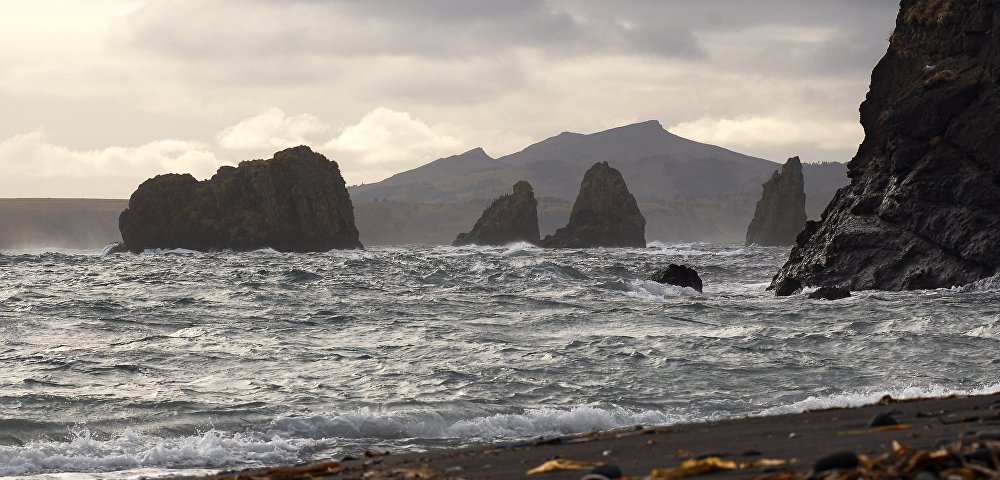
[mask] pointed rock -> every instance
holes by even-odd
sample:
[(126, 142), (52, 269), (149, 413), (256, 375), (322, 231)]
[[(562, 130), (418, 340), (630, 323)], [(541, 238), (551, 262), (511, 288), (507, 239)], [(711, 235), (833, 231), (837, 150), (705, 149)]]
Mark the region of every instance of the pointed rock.
[(551, 248), (628, 247), (645, 247), (645, 219), (639, 209), (635, 199), (628, 189), (620, 172), (609, 166), (606, 161), (595, 164), (586, 172), (570, 216), (569, 223), (541, 241), (540, 246)]
[(772, 177), (762, 185), (763, 191), (761, 199), (757, 202), (754, 217), (749, 226), (746, 237), (746, 245), (777, 246), (786, 246), (795, 244), (796, 237), (803, 229), (807, 220), (805, 208), (806, 200), (801, 162), (799, 157), (791, 157), (783, 166), (780, 172), (776, 170)]
[(243, 161), (238, 167), (224, 166), (209, 180), (199, 182), (189, 174), (160, 175), (142, 183), (130, 198), (128, 208), (118, 217), (125, 250), (136, 252), (156, 248), (182, 248), (202, 251), (223, 249), (244, 250), (271, 248), (280, 251), (304, 252), (362, 248), (354, 221), (353, 206), (337, 164), (305, 146), (278, 151), (270, 160)]
[(888, 50), (873, 71), (870, 90), (859, 111), (866, 136), (855, 158), (848, 164), (851, 184), (839, 190), (817, 225), (812, 226), (773, 279), (771, 287), (780, 293), (793, 292), (796, 286), (840, 285), (853, 291), (868, 289), (901, 290), (938, 288), (965, 284), (996, 274), (1000, 265), (1000, 135), (996, 134), (1000, 119), (1000, 35), (1000, 1), (931, 2), (923, 0), (903, 0)]
[(526, 181), (521, 180), (513, 186), (513, 194), (504, 195), (496, 199), (485, 211), (469, 233), (460, 233), (453, 242), (453, 246), (459, 246), (472, 244), (483, 245), (505, 245), (515, 242), (522, 241), (537, 244), (540, 236), (538, 224), (537, 205), (532, 186)]

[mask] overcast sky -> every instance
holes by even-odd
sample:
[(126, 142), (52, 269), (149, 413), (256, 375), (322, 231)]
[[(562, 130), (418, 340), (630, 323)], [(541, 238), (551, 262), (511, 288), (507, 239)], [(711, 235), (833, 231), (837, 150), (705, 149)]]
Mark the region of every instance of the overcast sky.
[(799, 154), (806, 161), (848, 161), (862, 138), (857, 109), (867, 90), (871, 69), (885, 51), (899, 3), (893, 0), (643, 0), (628, 1), (442, 0), (415, 1), (251, 0), (171, 1), (149, 0), (0, 0), (0, 197), (82, 197), (127, 198), (140, 182), (159, 173), (188, 172), (205, 179), (221, 165), (259, 157), (303, 143), (338, 162), (349, 184), (376, 181), (394, 173), (479, 146), (496, 158), (563, 131), (588, 133), (653, 118), (678, 135), (777, 161)]

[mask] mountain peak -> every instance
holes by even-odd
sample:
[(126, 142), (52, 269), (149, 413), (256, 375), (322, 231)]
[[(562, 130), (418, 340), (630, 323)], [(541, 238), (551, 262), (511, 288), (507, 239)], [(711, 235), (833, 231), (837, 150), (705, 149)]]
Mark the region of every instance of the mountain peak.
[(600, 136), (621, 134), (623, 133), (633, 135), (637, 134), (642, 135), (661, 135), (667, 132), (658, 120), (648, 120), (641, 122), (625, 125), (590, 134), (592, 136)]
[(455, 156), (458, 157), (475, 157), (488, 159), (493, 160), (493, 158), (485, 152), (485, 150), (481, 147), (477, 147)]

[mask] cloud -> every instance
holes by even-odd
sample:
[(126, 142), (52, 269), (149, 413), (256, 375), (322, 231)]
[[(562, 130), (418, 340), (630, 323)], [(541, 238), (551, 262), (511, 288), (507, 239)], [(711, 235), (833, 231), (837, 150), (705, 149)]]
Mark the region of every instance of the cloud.
[(358, 123), (342, 129), (338, 135), (323, 147), (335, 152), (349, 183), (376, 181), (403, 170), (415, 167), (440, 157), (461, 153), (464, 145), (462, 141), (423, 122), (412, 117), (409, 113), (396, 111), (388, 108), (379, 107), (365, 115)]
[[(437, 158), (480, 146), (497, 157), (562, 131), (593, 132), (625, 123), (651, 119), (692, 128), (691, 135), (765, 158), (785, 159), (787, 146), (775, 144), (779, 135), (820, 141), (823, 148), (801, 144), (794, 150), (824, 160), (847, 160), (862, 136), (858, 126), (845, 135), (845, 124), (855, 125), (873, 66), (884, 52), (898, 0), (839, 0), (831, 2), (699, 0), (608, 2), (604, 0), (450, 0), (357, 2), (348, 0), (218, 0), (210, 2), (176, 2), (168, 0), (101, 0), (96, 2), (41, 0), (14, 4), (0, 18), (0, 29), (19, 41), (0, 43), (0, 102), (19, 115), (0, 116), (0, 141), (25, 132), (46, 132), (43, 154), (73, 159), (71, 171), (93, 167), (94, 176), (60, 177), (110, 182), (102, 162), (88, 164), (85, 158), (107, 158), (122, 148), (143, 151), (127, 153), (170, 158), (171, 167), (149, 168), (122, 180), (118, 190), (124, 196), (149, 174), (173, 171), (182, 153), (151, 147), (166, 138), (182, 139), (189, 151), (235, 160), (264, 157), (291, 144), (310, 143), (340, 163), (347, 180), (371, 182)], [(40, 185), (39, 175), (11, 177), (0, 173), (0, 196), (26, 191), (20, 184)], [(86, 182), (77, 180), (63, 194), (51, 188), (37, 195), (68, 195), (81, 190)], [(769, 132), (777, 136), (756, 142), (744, 131)], [(392, 132), (393, 140), (374, 145), (380, 131)], [(111, 171), (130, 171), (122, 160)], [(53, 19), (52, 8), (69, 13)], [(392, 109), (368, 119), (382, 106)], [(220, 161), (202, 169), (211, 173)]]
[(322, 56), (419, 56), (441, 58), (468, 58), (510, 49), (539, 49), (563, 56), (638, 50), (670, 57), (700, 55), (695, 39), (684, 29), (658, 30), (648, 23), (625, 23), (611, 14), (589, 15), (584, 11), (571, 11), (572, 3), (536, 0), (442, 0), (415, 2), (403, 0), (370, 2), (338, 1), (291, 1), (285, 2), (220, 0), (207, 3), (180, 3), (164, 0), (150, 0), (140, 5), (124, 22), (124, 37), (130, 44), (165, 55), (189, 58), (268, 58)]
[(16, 135), (0, 142), (0, 171), (5, 171), (4, 196), (48, 196), (73, 197), (127, 198), (139, 183), (150, 177), (163, 173), (189, 173), (203, 179), (214, 173), (222, 163), (205, 144), (181, 140), (160, 140), (133, 147), (114, 146), (95, 150), (76, 150), (51, 142), (42, 131), (36, 131)]
[(820, 149), (840, 150), (857, 144), (863, 133), (861, 126), (855, 122), (815, 121), (787, 118), (764, 117), (739, 117), (735, 118), (701, 118), (697, 120), (678, 124), (667, 129), (673, 133), (700, 142), (724, 146), (728, 148), (749, 150), (774, 147), (793, 147), (807, 145)]
[(226, 128), (217, 135), (217, 141), (220, 147), (225, 149), (246, 150), (255, 150), (282, 149), (309, 143), (311, 138), (325, 131), (330, 127), (311, 114), (301, 114), (289, 116), (279, 108), (271, 108), (255, 116), (244, 120), (232, 126)]

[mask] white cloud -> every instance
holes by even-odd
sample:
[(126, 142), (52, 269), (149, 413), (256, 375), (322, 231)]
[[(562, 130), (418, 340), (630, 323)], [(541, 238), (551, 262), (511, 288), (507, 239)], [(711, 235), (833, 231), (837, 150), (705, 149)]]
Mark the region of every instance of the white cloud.
[(783, 118), (756, 116), (730, 118), (712, 118), (704, 117), (693, 121), (680, 123), (669, 128), (670, 132), (696, 141), (723, 146), (729, 148), (750, 150), (772, 147), (810, 145), (822, 150), (841, 150), (858, 144), (863, 136), (863, 131), (859, 123), (829, 120), (800, 120), (792, 118)]
[(310, 138), (327, 130), (330, 127), (311, 114), (288, 115), (279, 108), (271, 108), (255, 116), (244, 120), (221, 131), (217, 136), (219, 146), (226, 149), (253, 150), (283, 149), (309, 143)]
[(139, 183), (155, 175), (165, 173), (190, 173), (200, 178), (211, 176), (222, 163), (206, 145), (196, 142), (171, 139), (155, 141), (134, 147), (113, 146), (94, 150), (76, 150), (51, 142), (43, 132), (36, 131), (16, 135), (0, 142), (0, 171), (4, 171), (7, 181), (3, 182), (4, 196), (108, 197), (127, 198)]
[(441, 157), (460, 153), (465, 146), (461, 140), (443, 131), (444, 127), (433, 127), (413, 117), (408, 113), (380, 107), (368, 113), (356, 124), (342, 129), (337, 137), (328, 142), (324, 147), (335, 152), (349, 183), (377, 181), (394, 173), (421, 165)]

